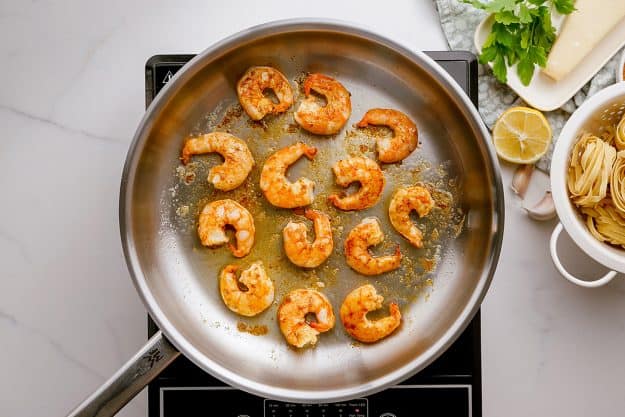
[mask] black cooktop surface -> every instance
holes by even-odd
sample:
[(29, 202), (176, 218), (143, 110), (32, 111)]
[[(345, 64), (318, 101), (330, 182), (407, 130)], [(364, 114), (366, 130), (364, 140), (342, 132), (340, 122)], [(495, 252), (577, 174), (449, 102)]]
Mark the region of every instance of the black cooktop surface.
[[(481, 416), (481, 350), (480, 317), (479, 312), (458, 340), (439, 358), (424, 370), (400, 384), (384, 391), (367, 397), (338, 403), (322, 404), (292, 404), (260, 398), (230, 387), (201, 370), (181, 355), (148, 387), (148, 417), (368, 417), (406, 417), (429, 416), (452, 417)], [(426, 52), (453, 77), (477, 106), (477, 63), (474, 55), (466, 52)], [(149, 59), (146, 65), (146, 107), (178, 70), (195, 55), (158, 55)], [(157, 330), (153, 322), (149, 320), (148, 327), (150, 336)]]

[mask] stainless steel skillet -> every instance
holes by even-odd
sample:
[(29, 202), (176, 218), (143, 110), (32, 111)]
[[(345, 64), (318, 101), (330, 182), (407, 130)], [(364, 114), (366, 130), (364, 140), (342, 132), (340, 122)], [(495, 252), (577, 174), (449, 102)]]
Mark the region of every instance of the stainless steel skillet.
[[(183, 68), (153, 102), (139, 126), (127, 157), (120, 191), (120, 227), (125, 256), (136, 287), (149, 312), (161, 330), (127, 365), (69, 415), (112, 415), (181, 352), (200, 367), (226, 383), (261, 396), (296, 402), (329, 402), (366, 395), (383, 389), (421, 370), (440, 355), (458, 337), (478, 309), (492, 278), (500, 251), (504, 220), (503, 193), (496, 158), (489, 142), (489, 136), (475, 109), (456, 83), (429, 58), (371, 32), (341, 22), (313, 20), (290, 20), (270, 23), (245, 30), (207, 49)], [(222, 305), (216, 286), (216, 275), (227, 259), (227, 252), (204, 251), (197, 244), (192, 226), (177, 220), (183, 191), (177, 190), (175, 170), (184, 138), (211, 125), (211, 116), (236, 99), (235, 82), (248, 66), (264, 64), (276, 65), (291, 79), (305, 71), (318, 71), (336, 76), (352, 91), (353, 112), (350, 126), (370, 107), (396, 107), (408, 113), (419, 125), (421, 147), (416, 153), (434, 167), (443, 166), (455, 177), (457, 201), (465, 216), (461, 234), (441, 245), (437, 267), (432, 276), (433, 289), (428, 296), (405, 301), (403, 307), (404, 321), (397, 334), (371, 347), (352, 345), (338, 326), (332, 334), (322, 338), (314, 349), (297, 351), (287, 348), (271, 316), (276, 309), (257, 320), (270, 328), (267, 336), (255, 336), (236, 331), (237, 318)], [(342, 291), (361, 282), (346, 267), (339, 270), (333, 303), (337, 309)]]

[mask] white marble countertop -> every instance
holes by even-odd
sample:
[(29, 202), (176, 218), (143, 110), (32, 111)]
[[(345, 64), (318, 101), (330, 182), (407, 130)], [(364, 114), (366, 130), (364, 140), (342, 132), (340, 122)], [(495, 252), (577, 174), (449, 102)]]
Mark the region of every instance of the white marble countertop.
[[(108, 377), (146, 340), (146, 313), (132, 285), (122, 255), (118, 229), (118, 188), (126, 150), (144, 109), (144, 62), (153, 54), (198, 52), (215, 41), (246, 27), (275, 19), (312, 15), (338, 18), (361, 23), (413, 48), (425, 50), (447, 49), (430, 0), (401, 0), (384, 4), (373, 1), (264, 2), (237, 0), (219, 3), (202, 0), (164, 1), (3, 0), (0, 4), (0, 133), (0, 187), (2, 194), (0, 225), (0, 370), (0, 416), (61, 416)], [(534, 223), (523, 214), (519, 200), (506, 189), (506, 232), (498, 271), (483, 307), (483, 384), (484, 416), (618, 416), (625, 407), (625, 284), (621, 278), (599, 290), (581, 289), (565, 282), (554, 270), (548, 254), (548, 236), (556, 222)], [(601, 271), (570, 245), (566, 257), (591, 276)], [(146, 416), (145, 392), (123, 409), (122, 416)], [(503, 167), (507, 183), (511, 168)]]

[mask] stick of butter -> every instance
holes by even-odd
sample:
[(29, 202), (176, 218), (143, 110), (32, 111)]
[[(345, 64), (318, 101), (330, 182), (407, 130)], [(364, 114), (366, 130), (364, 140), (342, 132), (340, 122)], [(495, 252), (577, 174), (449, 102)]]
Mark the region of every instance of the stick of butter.
[(565, 19), (562, 29), (557, 38), (549, 55), (546, 67), (542, 71), (555, 80), (559, 81), (572, 71), (615, 26), (625, 18), (625, 0), (576, 0), (575, 4), (576, 10)]

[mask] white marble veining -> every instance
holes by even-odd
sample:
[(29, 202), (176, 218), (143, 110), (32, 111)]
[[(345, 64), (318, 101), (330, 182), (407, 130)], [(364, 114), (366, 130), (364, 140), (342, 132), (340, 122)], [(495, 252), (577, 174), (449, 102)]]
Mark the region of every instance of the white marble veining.
[[(33, 0), (1, 0), (0, 5), (0, 185), (2, 200), (0, 212), (0, 354), (0, 416), (63, 415), (128, 359), (146, 338), (146, 314), (129, 278), (121, 250), (117, 214), (119, 182), (125, 154), (144, 107), (143, 69), (146, 59), (153, 54), (197, 52), (235, 31), (266, 21), (289, 17), (324, 16), (359, 22), (416, 49), (439, 50), (446, 47), (430, 0), (404, 0), (385, 3), (371, 1), (263, 2), (238, 0), (225, 2), (145, 0), (131, 1)], [(526, 219), (518, 200), (506, 189), (506, 232), (499, 270), (483, 307), (483, 348), (484, 416), (618, 416), (625, 407), (625, 356), (625, 285), (621, 279), (598, 291), (578, 288), (560, 279), (549, 261), (547, 241), (554, 222), (539, 224)], [(601, 269), (576, 252), (569, 242), (566, 254), (569, 264), (592, 275)], [(145, 393), (124, 408), (122, 416), (144, 416), (147, 410)], [(503, 167), (507, 178), (511, 168)]]

